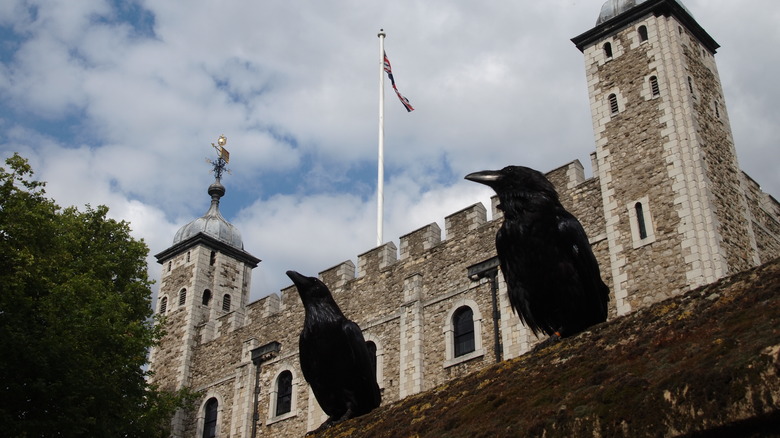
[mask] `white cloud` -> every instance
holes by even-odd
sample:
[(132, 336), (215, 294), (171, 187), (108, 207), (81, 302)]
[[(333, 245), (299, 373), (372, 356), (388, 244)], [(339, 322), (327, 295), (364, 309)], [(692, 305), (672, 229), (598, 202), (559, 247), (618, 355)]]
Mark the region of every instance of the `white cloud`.
[[(207, 187), (213, 179), (203, 158), (215, 156), (209, 144), (220, 134), (227, 134), (233, 175), (227, 176), (223, 212), (240, 228), (248, 251), (264, 260), (255, 274), (253, 296), (269, 293), (288, 283), (283, 271), (293, 268), (313, 274), (370, 249), (374, 245), (376, 204), (373, 197), (377, 138), (378, 29), (387, 30), (386, 49), (400, 90), (417, 109), (406, 114), (388, 84), (385, 91), (386, 237), (389, 241), (435, 220), (444, 229), (443, 217), (479, 200), (487, 204), (490, 193), (461, 179), (468, 172), (515, 163), (548, 171), (577, 158), (587, 167), (594, 146), (582, 56), (568, 39), (594, 26), (601, 0), (494, 1), (486, 2), (445, 1), (374, 3), (356, 0), (286, 2), (190, 1), (186, 3), (141, 1), (117, 4), (103, 0), (30, 2), (0, 2), (0, 25), (9, 37), (0, 44), (0, 149), (4, 158), (16, 150), (29, 157), (40, 178), (48, 181), (48, 193), (62, 205), (107, 204), (114, 217), (129, 219), (136, 234), (145, 238), (153, 254), (169, 247), (174, 231), (208, 209)], [(764, 0), (744, 4), (722, 0), (682, 0), (700, 22), (723, 47), (716, 54), (739, 158), (743, 168), (772, 194), (780, 195), (780, 167), (774, 158), (780, 127), (780, 91), (774, 78), (780, 64), (780, 3)], [(147, 8), (147, 16), (125, 14), (134, 4)], [(152, 260), (152, 277), (160, 275)]]

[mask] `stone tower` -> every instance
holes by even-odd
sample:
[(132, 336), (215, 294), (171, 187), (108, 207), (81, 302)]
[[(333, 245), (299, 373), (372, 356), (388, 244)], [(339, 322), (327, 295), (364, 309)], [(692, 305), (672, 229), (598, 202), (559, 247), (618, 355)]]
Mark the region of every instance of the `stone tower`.
[(753, 221), (746, 196), (746, 177), (739, 169), (723, 93), (714, 57), (719, 46), (678, 0), (608, 0), (603, 6), (594, 28), (572, 39), (584, 57), (596, 145), (594, 173), (600, 180), (617, 310), (619, 315), (667, 297), (655, 294), (676, 294), (758, 264), (762, 261), (757, 247)]
[[(153, 372), (152, 381), (164, 389), (176, 390), (186, 386), (192, 386), (192, 372), (193, 354), (199, 344), (210, 341), (225, 322), (235, 327), (242, 325), (250, 292), (251, 272), (261, 261), (244, 250), (241, 236), (237, 228), (224, 219), (219, 210), (219, 202), (225, 191), (218, 176), (216, 180), (207, 190), (211, 198), (211, 206), (205, 215), (183, 226), (175, 235), (172, 246), (154, 256), (162, 266), (161, 283), (157, 300), (157, 312), (164, 315), (166, 334), (159, 345), (150, 354), (150, 365)], [(180, 414), (173, 420), (174, 436), (180, 436), (183, 428), (182, 419)], [(230, 314), (227, 319), (219, 317)]]

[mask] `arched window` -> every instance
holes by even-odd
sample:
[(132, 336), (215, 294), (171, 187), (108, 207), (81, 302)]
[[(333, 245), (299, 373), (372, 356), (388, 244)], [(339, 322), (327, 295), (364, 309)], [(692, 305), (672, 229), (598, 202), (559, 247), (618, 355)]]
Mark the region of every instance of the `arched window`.
[(615, 93), (608, 95), (608, 99), (610, 107), (611, 114), (617, 114), (619, 111), (619, 107), (617, 97)]
[(206, 403), (205, 408), (205, 412), (203, 430), (203, 438), (215, 438), (216, 436), (217, 417), (218, 411), (218, 402), (216, 398), (210, 398)]
[(291, 411), (292, 397), (292, 374), (288, 369), (279, 375), (276, 382), (276, 407), (275, 414), (277, 417), (290, 412)]
[(168, 297), (163, 297), (160, 304), (159, 313), (161, 314), (165, 314), (167, 310)]
[(612, 58), (613, 55), (611, 43), (607, 42), (603, 45), (603, 47), (604, 53), (606, 58)]
[(659, 96), (660, 94), (660, 90), (657, 77), (652, 75), (649, 79), (652, 95), (653, 96)]
[(371, 363), (374, 376), (376, 376), (377, 372), (377, 348), (376, 344), (372, 341), (367, 341), (366, 344), (369, 352), (369, 356)]
[(202, 304), (206, 306), (208, 306), (212, 297), (212, 294), (210, 290), (209, 289), (205, 289), (203, 293)]
[(182, 289), (179, 294), (179, 304), (180, 306), (185, 304), (186, 300), (186, 289)]
[(172, 267), (172, 261), (169, 261), (167, 271), (170, 272)]
[(222, 309), (223, 311), (228, 312), (230, 311), (231, 307), (231, 297), (229, 294), (225, 294), (223, 298)]
[(216, 260), (216, 253), (215, 251), (211, 251), (210, 256), (210, 265), (212, 266), (215, 264)]
[(189, 263), (190, 261), (190, 251), (188, 251), (186, 255), (186, 262)]
[(635, 208), (638, 228), (639, 234), (639, 239), (643, 239), (647, 238), (647, 231), (646, 227), (643, 207), (641, 202), (637, 202), (634, 207)]
[(466, 305), (456, 310), (453, 316), (453, 326), (454, 356), (458, 357), (466, 354), (475, 351), (475, 343), (473, 313), (472, 309)]
[(648, 32), (646, 26), (643, 25), (638, 28), (638, 33), (640, 42), (644, 42), (648, 40)]

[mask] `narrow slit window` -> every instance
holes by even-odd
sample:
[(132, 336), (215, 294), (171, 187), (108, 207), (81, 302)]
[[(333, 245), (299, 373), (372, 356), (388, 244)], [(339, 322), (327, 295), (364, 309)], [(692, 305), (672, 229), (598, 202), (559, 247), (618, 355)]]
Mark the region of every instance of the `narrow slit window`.
[(217, 417), (218, 411), (218, 402), (216, 398), (212, 398), (207, 401), (205, 408), (204, 422), (203, 433), (203, 438), (215, 438), (216, 436)]
[(190, 252), (188, 251), (186, 255), (186, 262), (189, 263), (190, 261)]
[(223, 301), (222, 310), (226, 312), (229, 312), (231, 308), (231, 297), (229, 294), (225, 294), (223, 298)]
[(715, 114), (717, 118), (720, 118), (719, 104), (716, 100), (714, 103)]
[(172, 267), (172, 261), (169, 261), (167, 271), (170, 272)]
[(277, 417), (291, 412), (292, 398), (292, 375), (290, 371), (283, 371), (277, 379), (276, 409), (275, 414)]
[(652, 94), (652, 96), (659, 96), (660, 94), (660, 90), (658, 80), (656, 76), (651, 76), (649, 80)]
[(634, 207), (635, 209), (637, 221), (638, 230), (640, 239), (647, 239), (647, 232), (644, 215), (644, 211), (643, 206), (641, 202), (637, 202)]
[(185, 304), (186, 300), (186, 289), (182, 289), (179, 294), (179, 304), (180, 306)]
[(210, 258), (210, 264), (212, 267), (215, 263), (216, 261), (216, 253), (215, 251), (211, 251)]
[(691, 77), (689, 75), (687, 79), (690, 93), (693, 94), (694, 92), (693, 82)]
[(617, 114), (619, 111), (619, 107), (617, 98), (616, 94), (610, 94), (608, 98), (611, 114)]
[(648, 41), (648, 34), (647, 27), (643, 25), (638, 28), (639, 41), (642, 42)]
[(603, 47), (604, 53), (606, 58), (612, 58), (613, 55), (611, 43), (608, 42), (603, 45)]
[(373, 372), (376, 377), (377, 370), (377, 348), (376, 344), (372, 341), (367, 341), (366, 344), (369, 354), (369, 358), (371, 362)]

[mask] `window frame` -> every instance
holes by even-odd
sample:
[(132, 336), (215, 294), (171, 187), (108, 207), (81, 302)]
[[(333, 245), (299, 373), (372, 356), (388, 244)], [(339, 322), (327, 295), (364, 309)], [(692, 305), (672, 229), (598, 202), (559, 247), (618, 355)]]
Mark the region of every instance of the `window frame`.
[[(650, 201), (648, 195), (644, 197), (634, 200), (626, 204), (627, 213), (628, 212), (632, 244), (632, 248), (635, 249), (648, 245), (656, 241), (653, 218), (652, 218)], [(641, 232), (644, 227), (644, 233)], [(638, 216), (641, 212), (641, 217)]]
[[(202, 426), (202, 438), (215, 438), (218, 436), (219, 400), (215, 397), (210, 397), (204, 405), (204, 412)], [(211, 425), (213, 433), (209, 434), (209, 425)], [(213, 419), (208, 418), (213, 412)]]
[(648, 80), (650, 85), (651, 98), (655, 98), (660, 96), (660, 86), (657, 75), (651, 75)]
[(167, 296), (163, 296), (160, 301), (160, 305), (158, 311), (159, 314), (166, 314), (167, 312), (168, 297)]
[[(274, 409), (275, 417), (280, 417), (290, 413), (292, 410), (293, 379), (292, 372), (288, 370), (284, 370), (275, 378), (275, 388), (276, 386)], [(286, 384), (282, 389), (282, 383)], [(280, 409), (286, 409), (281, 413)], [(283, 404), (279, 403), (284, 400)], [(283, 383), (283, 376), (285, 380)]]
[(471, 353), (476, 350), (475, 343), (475, 336), (473, 310), (468, 306), (462, 306), (453, 313), (453, 354), (455, 358)]
[[(297, 411), (298, 393), (296, 389), (298, 385), (298, 378), (292, 366), (288, 364), (279, 369), (270, 382), (270, 386), (271, 390), (268, 395), (268, 409), (266, 423), (268, 425), (299, 415)], [(289, 372), (291, 376), (291, 387), (290, 410), (280, 415), (276, 415), (278, 400), (278, 387), (279, 379), (284, 372)]]
[(646, 25), (640, 25), (637, 29), (640, 44), (643, 43), (648, 42), (649, 38), (648, 30)]
[[(479, 358), (484, 358), (485, 352), (482, 341), (483, 329), (483, 317), (476, 302), (470, 299), (463, 298), (454, 302), (449, 312), (444, 316), (443, 327), (443, 340), (445, 343), (445, 359), (442, 367), (446, 368)], [(474, 351), (459, 356), (455, 356), (455, 340), (454, 336), (455, 328), (453, 324), (453, 318), (456, 312), (465, 306), (469, 307), (472, 312), (472, 318), (474, 330)]]
[(610, 111), (610, 116), (614, 116), (620, 113), (620, 107), (618, 98), (616, 93), (610, 93), (607, 97), (607, 99)]

